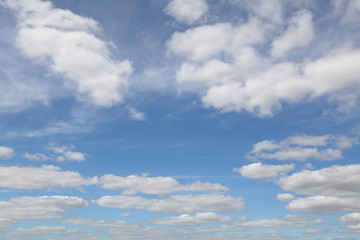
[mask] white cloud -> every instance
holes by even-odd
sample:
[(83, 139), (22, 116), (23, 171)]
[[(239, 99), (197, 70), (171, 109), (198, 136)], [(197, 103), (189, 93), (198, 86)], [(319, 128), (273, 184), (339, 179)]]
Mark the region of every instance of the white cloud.
[[(336, 136), (332, 137), (329, 135), (317, 136), (313, 136), (304, 134), (286, 138), (278, 143), (272, 140), (265, 140), (254, 144), (252, 149), (247, 156), (250, 159), (265, 159), (288, 160), (305, 161), (308, 159), (316, 159), (325, 161), (338, 159), (343, 158), (341, 150), (332, 148), (324, 148), (331, 144), (335, 147), (339, 147), (339, 144), (345, 146), (347, 139)], [(341, 144), (342, 141), (345, 144)]]
[(43, 196), (39, 197), (21, 197), (13, 198), (8, 201), (0, 201), (0, 217), (4, 218), (15, 219), (55, 219), (60, 218), (65, 211), (63, 208), (80, 208), (87, 207), (88, 204), (87, 201), (77, 197), (61, 196)]
[(71, 146), (71, 148), (64, 146), (59, 146), (55, 144), (51, 143), (45, 148), (52, 151), (57, 154), (62, 154), (59, 156), (57, 156), (57, 161), (66, 161), (64, 160), (73, 161), (85, 161), (86, 159), (87, 154), (86, 153), (76, 152), (70, 150), (70, 149), (75, 147)]
[(193, 24), (201, 19), (208, 11), (208, 6), (205, 0), (172, 0), (164, 9), (165, 13), (175, 18), (177, 22), (188, 24)]
[(298, 194), (313, 195), (317, 195), (319, 194), (329, 196), (355, 196), (360, 195), (360, 189), (358, 188), (358, 184), (360, 180), (360, 165), (351, 165), (341, 166), (335, 165), (333, 166), (314, 171), (306, 170), (292, 174), (293, 175), (280, 178), (278, 183), (282, 189), (288, 191), (292, 191)]
[(145, 114), (142, 112), (134, 108), (128, 107), (126, 108), (129, 114), (129, 117), (134, 120), (139, 121), (144, 121), (145, 119)]
[(0, 146), (0, 158), (5, 159), (10, 159), (15, 156), (15, 153), (13, 149), (8, 147), (2, 146)]
[(288, 227), (305, 228), (324, 223), (323, 220), (319, 219), (313, 219), (310, 217), (301, 217), (294, 215), (287, 215), (276, 219), (267, 219), (253, 220), (249, 220), (245, 218), (241, 219), (237, 222), (234, 224), (237, 226), (245, 227), (250, 228), (273, 228)]
[(97, 184), (98, 181), (96, 177), (92, 178), (85, 178), (77, 172), (69, 171), (64, 171), (60, 168), (52, 165), (44, 165), (41, 167), (20, 167), (16, 166), (4, 167), (0, 166), (0, 187), (4, 188), (27, 189), (36, 189), (54, 187), (65, 187), (63, 188), (73, 187), (77, 188), (83, 186)]
[(231, 221), (231, 217), (219, 215), (213, 212), (204, 212), (202, 213), (198, 213), (195, 215), (182, 214), (182, 215), (175, 217), (159, 218), (151, 222), (154, 224), (162, 225), (179, 226), (194, 226), (203, 224), (211, 222), (215, 222), (222, 223)]
[(110, 106), (122, 102), (122, 94), (126, 88), (127, 84), (127, 77), (132, 71), (131, 63), (127, 60), (123, 61), (118, 61), (113, 59), (107, 43), (101, 40), (93, 34), (99, 30), (97, 24), (94, 20), (76, 15), (68, 10), (57, 9), (52, 6), (51, 2), (46, 1), (30, 0), (23, 1), (13, 0), (9, 0), (2, 3), (2, 5), (15, 11), (18, 17), (19, 23), (19, 30), (16, 39), (16, 44), (23, 52), (27, 57), (40, 61), (44, 65), (49, 66), (54, 73), (59, 73), (71, 80), (76, 84), (78, 93), (78, 98), (85, 101), (89, 101), (97, 105), (104, 106)]
[(313, 228), (315, 229), (307, 229), (304, 231), (304, 235), (308, 237), (310, 237), (316, 234), (325, 234), (330, 231), (318, 228)]
[(219, 184), (204, 182), (195, 182), (184, 185), (179, 184), (175, 179), (168, 177), (148, 177), (145, 175), (132, 175), (125, 177), (121, 177), (110, 174), (106, 174), (99, 178), (99, 182), (103, 188), (113, 190), (124, 189), (123, 194), (127, 194), (131, 195), (139, 192), (147, 194), (156, 194), (160, 195), (164, 194), (168, 194), (176, 192), (185, 192), (196, 191), (200, 192), (219, 191), (226, 191), (229, 189)]
[(304, 10), (298, 11), (300, 12), (295, 13), (294, 17), (290, 21), (290, 25), (284, 34), (272, 42), (271, 55), (274, 57), (282, 57), (286, 55), (291, 49), (302, 46), (306, 45), (314, 39), (315, 35), (313, 26), (312, 21), (312, 16), (310, 12)]
[(356, 223), (360, 223), (360, 213), (351, 213), (346, 215), (345, 215), (339, 218), (338, 220), (342, 222), (348, 223), (352, 223), (352, 224)]
[(41, 153), (31, 154), (30, 154), (27, 152), (25, 152), (24, 157), (29, 160), (32, 161), (46, 161), (51, 159), (52, 158)]
[(99, 228), (111, 236), (110, 239), (114, 239), (145, 240), (170, 239), (175, 239), (182, 240), (188, 233), (188, 231), (177, 230), (171, 229), (158, 228), (146, 227), (136, 224), (128, 223), (124, 221), (117, 221), (85, 219), (66, 219), (61, 222), (67, 224), (82, 225), (91, 228)]
[(277, 196), (277, 200), (279, 201), (283, 201), (288, 202), (295, 199), (295, 198), (292, 194), (286, 193), (282, 193), (284, 194), (278, 194)]
[(243, 202), (241, 197), (235, 197), (216, 194), (206, 195), (172, 195), (167, 198), (159, 199), (149, 199), (138, 196), (105, 196), (92, 201), (100, 206), (105, 207), (128, 209), (148, 210), (154, 212), (190, 213), (197, 211), (234, 212), (244, 209), (245, 205)]
[[(282, 1), (280, 0), (274, 0), (270, 1), (264, 0), (249, 0), (246, 2), (249, 8), (253, 11), (255, 15), (264, 19), (268, 21), (271, 21), (277, 24), (281, 24), (283, 20), (283, 10)], [(240, 0), (239, 2), (241, 3), (244, 2)]]
[(268, 165), (260, 163), (253, 163), (253, 164), (243, 166), (243, 167), (239, 168), (235, 168), (234, 171), (239, 172), (242, 176), (250, 178), (262, 179), (267, 178), (274, 178), (280, 176), (278, 175), (283, 175), (290, 171), (294, 170), (294, 164), (280, 165)]
[(5, 218), (0, 218), (0, 229), (7, 228), (13, 224), (14, 222), (13, 220)]
[(327, 214), (332, 213), (345, 212), (360, 211), (360, 197), (341, 197), (327, 196), (317, 195), (313, 196), (304, 198), (298, 198), (290, 202), (286, 207), (286, 209), (296, 212), (312, 213)]
[(335, 7), (334, 11), (336, 16), (340, 16), (341, 18), (342, 23), (358, 23), (360, 19), (360, 5), (359, 1), (355, 0), (344, 0), (340, 1), (336, 0), (332, 0), (331, 2), (334, 6)]
[(10, 238), (13, 239), (29, 239), (27, 238), (34, 239), (39, 239), (39, 237), (42, 239), (46, 237), (48, 239), (49, 237), (53, 237), (55, 235), (60, 237), (56, 239), (69, 240), (75, 239), (80, 240), (97, 240), (100, 238), (96, 235), (91, 233), (87, 233), (80, 230), (74, 229), (66, 229), (65, 227), (51, 226), (34, 226), (36, 227), (28, 228), (18, 228), (9, 232), (8, 231), (8, 235), (12, 237), (16, 236), (18, 238)]

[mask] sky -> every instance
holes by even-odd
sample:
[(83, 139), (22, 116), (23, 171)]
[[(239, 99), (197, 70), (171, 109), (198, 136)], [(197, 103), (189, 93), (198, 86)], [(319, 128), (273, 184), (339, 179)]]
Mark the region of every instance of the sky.
[(360, 0), (298, 0), (51, 0), (0, 0), (0, 239), (117, 240), (174, 240), (269, 240), (273, 239), (296, 240), (314, 239), (329, 240), (360, 240), (360, 110)]

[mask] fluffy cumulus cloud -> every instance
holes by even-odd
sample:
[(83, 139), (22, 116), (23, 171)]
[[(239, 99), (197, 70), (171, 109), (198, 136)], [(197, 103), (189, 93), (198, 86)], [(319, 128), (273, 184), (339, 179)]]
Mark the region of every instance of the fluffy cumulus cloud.
[(341, 149), (344, 148), (351, 147), (356, 139), (343, 136), (333, 136), (327, 135), (319, 136), (315, 136), (303, 134), (289, 137), (279, 142), (271, 140), (265, 140), (254, 144), (252, 149), (247, 156), (250, 159), (262, 159), (267, 160), (271, 159), (282, 160), (286, 160), (305, 161), (309, 159), (316, 159), (326, 161), (339, 159), (343, 158)]
[(132, 119), (136, 121), (144, 121), (145, 119), (145, 114), (142, 112), (136, 109), (131, 107), (128, 107), (126, 108), (129, 114), (130, 119)]
[(103, 106), (109, 106), (123, 101), (123, 93), (127, 85), (127, 78), (132, 71), (131, 63), (127, 60), (119, 61), (113, 58), (108, 44), (94, 35), (100, 31), (97, 22), (92, 19), (77, 15), (68, 10), (64, 10), (55, 8), (50, 1), (28, 0), (24, 1), (14, 0), (1, 1), (2, 6), (13, 10), (18, 18), (18, 23), (19, 29), (16, 38), (16, 46), (28, 57), (49, 67), (55, 73), (61, 74), (66, 78), (72, 81), (76, 86), (79, 100), (89, 101), (96, 105)]
[(14, 166), (6, 167), (0, 166), (0, 187), (3, 188), (28, 189), (37, 189), (55, 187), (59, 187), (66, 188), (73, 187), (78, 188), (78, 187), (96, 184), (98, 180), (96, 177), (92, 178), (86, 178), (82, 176), (77, 172), (69, 171), (64, 171), (60, 168), (52, 165), (44, 165), (41, 167), (24, 167)]
[[(236, 2), (245, 9), (249, 10), (247, 20), (236, 23), (225, 22), (203, 25), (180, 32), (175, 32), (168, 41), (167, 46), (169, 51), (183, 59), (176, 76), (179, 87), (198, 92), (205, 107), (212, 107), (223, 112), (234, 111), (238, 112), (245, 111), (260, 117), (270, 117), (277, 111), (281, 109), (283, 103), (294, 104), (304, 99), (313, 100), (317, 97), (327, 95), (348, 89), (352, 91), (359, 88), (360, 81), (359, 77), (360, 73), (356, 63), (360, 58), (359, 48), (335, 45), (330, 52), (326, 51), (311, 60), (300, 57), (295, 60), (291, 57), (291, 53), (300, 51), (301, 48), (312, 48), (311, 43), (316, 40), (315, 26), (312, 17), (312, 13), (308, 10), (295, 8), (290, 2), (286, 7), (282, 6), (283, 1), (251, 1), (231, 1)], [(299, 9), (290, 14), (283, 12), (287, 9)], [(266, 48), (270, 56), (262, 54)], [(352, 7), (355, 3), (349, 3)]]
[(358, 182), (360, 181), (360, 165), (349, 165), (341, 166), (335, 165), (330, 167), (312, 171), (306, 170), (287, 176), (280, 178), (279, 182), (278, 182), (281, 188), (287, 191), (292, 191), (298, 194), (313, 195), (319, 194), (329, 196), (356, 196), (360, 195), (360, 190), (358, 186)]
[(0, 159), (11, 159), (14, 155), (15, 157), (15, 153), (13, 149), (8, 147), (2, 146), (0, 146)]
[(198, 21), (206, 14), (208, 10), (208, 6), (205, 0), (172, 0), (172, 1), (168, 3), (164, 10), (167, 14), (175, 18), (177, 22), (188, 24), (193, 24)]
[(303, 198), (298, 198), (289, 202), (289, 204), (285, 207), (289, 210), (297, 212), (312, 213), (326, 214), (331, 213), (343, 212), (360, 211), (360, 197), (342, 197), (326, 196), (319, 195)]
[[(360, 192), (358, 186), (360, 165), (348, 165), (342, 166), (334, 165), (330, 167), (312, 171), (310, 170), (304, 170), (289, 176), (281, 177), (278, 182), (281, 188), (287, 191), (292, 191), (298, 194), (304, 195), (308, 195), (308, 197), (295, 197), (290, 194), (278, 194), (278, 201), (286, 201), (290, 202), (285, 206), (288, 210), (296, 212), (314, 213), (324, 214), (342, 212), (351, 212), (360, 211)], [(345, 216), (340, 220), (347, 221), (347, 219), (356, 218), (356, 214)]]
[(198, 213), (195, 215), (182, 214), (182, 215), (175, 217), (159, 218), (151, 222), (154, 224), (162, 225), (179, 226), (193, 226), (211, 222), (217, 222), (222, 223), (231, 221), (231, 217), (219, 215), (215, 213), (211, 212), (206, 212), (202, 213)]
[(104, 189), (116, 190), (120, 189), (124, 189), (123, 194), (131, 195), (139, 192), (147, 194), (160, 194), (158, 195), (168, 194), (176, 192), (188, 192), (193, 191), (197, 192), (220, 191), (226, 191), (229, 189), (217, 183), (199, 182), (195, 182), (184, 185), (179, 184), (176, 180), (170, 177), (148, 177), (145, 175), (132, 175), (125, 177), (116, 176), (112, 174), (106, 174), (99, 178), (99, 182)]
[(197, 211), (224, 212), (235, 212), (244, 209), (245, 205), (243, 201), (242, 197), (235, 197), (216, 194), (203, 194), (201, 195), (170, 195), (169, 197), (160, 199), (150, 199), (138, 196), (105, 196), (92, 201), (100, 206), (105, 207), (128, 209), (148, 210), (154, 212), (190, 213)]
[(242, 176), (250, 178), (262, 179), (267, 178), (274, 178), (280, 176), (278, 175), (283, 175), (290, 171), (294, 170), (294, 164), (278, 165), (270, 165), (259, 163), (253, 163), (253, 164), (242, 166), (241, 168), (237, 168), (233, 169), (234, 171), (239, 172)]

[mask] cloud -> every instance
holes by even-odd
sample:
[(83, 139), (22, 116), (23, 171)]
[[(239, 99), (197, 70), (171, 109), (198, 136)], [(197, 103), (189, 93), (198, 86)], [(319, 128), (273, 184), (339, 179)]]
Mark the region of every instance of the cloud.
[(211, 222), (215, 222), (222, 223), (231, 221), (231, 217), (219, 215), (215, 214), (217, 213), (209, 212), (206, 212), (202, 213), (198, 213), (195, 215), (182, 214), (182, 215), (175, 217), (159, 218), (151, 222), (153, 224), (161, 225), (180, 226), (194, 226), (203, 224)]
[(260, 163), (253, 163), (253, 164), (242, 166), (244, 167), (232, 169), (235, 170), (233, 171), (239, 172), (242, 176), (250, 178), (260, 179), (269, 178), (274, 178), (280, 176), (278, 175), (283, 175), (290, 171), (294, 170), (294, 164), (280, 165), (268, 165)]
[(313, 219), (310, 217), (301, 217), (294, 215), (286, 215), (277, 219), (268, 219), (252, 220), (248, 220), (245, 218), (238, 220), (234, 225), (249, 228), (277, 228), (286, 227), (307, 228), (316, 225), (325, 223), (320, 219)]
[(37, 189), (53, 187), (58, 187), (67, 188), (72, 187), (77, 188), (82, 186), (86, 186), (90, 185), (97, 184), (97, 178), (85, 178), (77, 172), (69, 171), (64, 171), (60, 168), (52, 165), (44, 165), (41, 167), (24, 167), (14, 166), (6, 167), (0, 166), (0, 187), (4, 188), (27, 189)]
[[(229, 23), (218, 23), (211, 25), (204, 25), (194, 28), (189, 29), (184, 32), (175, 32), (167, 42), (167, 47), (169, 51), (175, 54), (183, 56), (192, 61), (201, 61), (208, 60), (224, 52), (230, 54), (234, 51), (237, 53), (245, 48), (247, 45), (260, 43), (264, 41), (266, 29), (263, 29), (262, 22), (255, 18), (251, 18), (248, 22), (234, 26)], [(178, 78), (177, 81), (183, 81), (186, 79)], [(218, 60), (220, 65), (222, 61)], [(192, 79), (187, 79), (185, 80), (189, 81)], [(187, 61), (185, 64), (189, 64)], [(204, 79), (205, 82), (208, 79)]]
[[(59, 156), (57, 156), (57, 161), (59, 161), (61, 162), (66, 160), (71, 161), (76, 161), (80, 162), (81, 161), (85, 161), (86, 159), (87, 154), (85, 153), (70, 151), (69, 147), (63, 146), (59, 146), (55, 144), (51, 143), (45, 148), (52, 151), (57, 154), (62, 154)], [(74, 148), (73, 146), (70, 148)]]
[(247, 158), (255, 160), (260, 159), (292, 160), (299, 161), (305, 161), (309, 159), (316, 159), (326, 161), (334, 160), (343, 158), (341, 149), (348, 148), (358, 141), (358, 137), (352, 137), (352, 138), (341, 135), (330, 136), (332, 135), (314, 136), (303, 134), (304, 135), (299, 135), (288, 137), (278, 143), (272, 140), (264, 140), (253, 145), (253, 149), (248, 153)]
[[(179, 90), (186, 90), (198, 93), (204, 106), (208, 108), (212, 107), (222, 112), (240, 112), (245, 111), (255, 116), (263, 118), (272, 116), (281, 109), (283, 104), (294, 104), (303, 100), (313, 101), (315, 98), (349, 90), (349, 94), (358, 95), (360, 71), (355, 63), (360, 59), (359, 49), (337, 44), (326, 49), (315, 56), (309, 56), (309, 60), (301, 56), (288, 58), (287, 55), (297, 48), (306, 46), (308, 50), (316, 47), (317, 41), (312, 45), (317, 27), (313, 25), (311, 12), (303, 9), (291, 15), (286, 13), (287, 8), (282, 6), (281, 1), (263, 3), (267, 1), (249, 1), (240, 3), (248, 11), (247, 21), (240, 21), (236, 24), (228, 22), (219, 22), (188, 29), (182, 32), (175, 32), (167, 42), (167, 50), (180, 58), (181, 63), (176, 75)], [(267, 56), (263, 51), (268, 51), (273, 57)], [(267, 20), (273, 16), (277, 19), (273, 21)], [(293, 6), (288, 8), (293, 10)]]
[(5, 218), (0, 218), (0, 229), (7, 228), (13, 224), (14, 222), (15, 221)]
[(295, 198), (292, 194), (286, 193), (282, 193), (284, 194), (278, 194), (277, 196), (277, 200), (279, 201), (283, 201), (288, 202), (295, 199)]
[(105, 207), (128, 209), (132, 209), (145, 210), (153, 212), (161, 212), (184, 213), (191, 213), (196, 211), (235, 212), (244, 209), (245, 205), (243, 202), (241, 197), (235, 197), (216, 194), (206, 195), (172, 195), (167, 198), (159, 199), (149, 199), (138, 196), (105, 196), (92, 201), (100, 206)]
[[(334, 147), (344, 148), (350, 146), (350, 138), (342, 136), (332, 136), (328, 135), (318, 136), (313, 136), (304, 134), (300, 135), (293, 136), (286, 138), (278, 143), (272, 140), (265, 140), (254, 144), (252, 149), (247, 156), (250, 159), (265, 159), (288, 160), (305, 161), (308, 159), (316, 159), (326, 161), (338, 159), (343, 158), (341, 149), (335, 149)], [(333, 148), (327, 146), (332, 145)]]
[(352, 224), (356, 223), (360, 223), (360, 213), (352, 213), (345, 215), (339, 218), (338, 220), (345, 223), (352, 223)]
[(28, 0), (24, 1), (12, 0), (8, 0), (1, 4), (17, 13), (19, 29), (16, 38), (16, 46), (21, 49), (24, 55), (41, 63), (49, 68), (55, 73), (59, 73), (74, 83), (77, 89), (77, 97), (83, 101), (88, 101), (96, 105), (103, 106), (111, 106), (123, 101), (123, 93), (128, 85), (127, 78), (132, 72), (132, 68), (131, 64), (128, 60), (118, 61), (113, 59), (109, 48), (109, 44), (101, 40), (94, 35), (99, 29), (97, 22), (91, 19), (77, 15), (68, 10), (64, 10), (56, 8), (48, 1)]
[(315, 229), (306, 229), (304, 232), (304, 236), (310, 237), (316, 234), (325, 234), (329, 232), (329, 230), (326, 230), (318, 228), (313, 228)]
[(298, 47), (305, 46), (313, 40), (315, 36), (314, 30), (312, 22), (312, 16), (310, 12), (305, 10), (302, 10), (295, 13), (293, 17), (290, 21), (289, 27), (283, 35), (277, 38), (272, 42), (271, 55), (276, 58), (285, 56), (291, 49)]
[(66, 211), (62, 208), (80, 208), (87, 207), (88, 204), (87, 201), (77, 197), (61, 196), (43, 196), (39, 197), (22, 197), (12, 198), (8, 201), (0, 201), (0, 217), (19, 220), (20, 219), (57, 219)]
[(122, 177), (116, 176), (112, 174), (106, 174), (99, 178), (99, 183), (103, 188), (113, 190), (124, 189), (123, 194), (127, 194), (131, 195), (135, 194), (139, 192), (147, 194), (156, 194), (160, 195), (173, 193), (176, 192), (185, 192), (196, 191), (200, 192), (217, 191), (227, 191), (227, 188), (219, 184), (210, 183), (206, 182), (197, 182), (191, 183), (184, 185), (179, 184), (175, 179), (168, 177), (148, 177), (145, 175), (131, 175), (126, 177)]
[(334, 11), (336, 16), (340, 17), (343, 24), (355, 23), (355, 24), (359, 22), (360, 18), (360, 3), (356, 0), (346, 0), (340, 1), (332, 0), (331, 2), (334, 6), (335, 7)]
[(97, 220), (91, 219), (85, 219), (66, 219), (61, 222), (65, 224), (81, 225), (85, 226), (89, 228), (100, 228), (104, 232), (110, 235), (112, 240), (113, 239), (145, 240), (168, 239), (175, 239), (182, 240), (188, 233), (188, 231), (169, 229), (160, 228), (146, 227), (136, 224), (128, 223), (124, 221)]
[(165, 13), (175, 18), (177, 22), (188, 24), (193, 24), (200, 20), (208, 11), (208, 6), (205, 0), (172, 0), (164, 9)]
[(13, 149), (8, 147), (2, 146), (0, 146), (0, 158), (5, 159), (10, 159), (16, 155)]
[(30, 154), (27, 152), (25, 152), (24, 157), (29, 160), (32, 161), (46, 161), (51, 159), (51, 157), (49, 157), (41, 153), (31, 154)]
[(74, 239), (81, 240), (97, 240), (100, 238), (96, 235), (91, 233), (87, 233), (80, 230), (74, 229), (66, 229), (65, 227), (51, 226), (35, 226), (31, 228), (18, 228), (9, 232), (8, 231), (9, 236), (14, 236), (18, 237), (15, 239), (22, 239), (29, 238), (33, 239), (35, 238), (52, 237), (55, 235), (60, 237), (57, 239), (68, 240)]
[(360, 211), (360, 197), (341, 197), (327, 196), (317, 195), (313, 196), (304, 198), (298, 198), (291, 201), (289, 203), (286, 207), (286, 209), (296, 212), (326, 214), (332, 213), (345, 212)]
[(129, 114), (129, 117), (134, 120), (139, 121), (144, 121), (145, 119), (145, 114), (134, 108), (128, 107), (126, 108)]
[(287, 176), (280, 178), (278, 182), (281, 188), (287, 191), (292, 191), (298, 194), (311, 195), (317, 195), (319, 194), (327, 196), (360, 196), (360, 189), (357, 187), (360, 180), (360, 165), (347, 165), (343, 166), (335, 165), (330, 167), (312, 171), (306, 170)]

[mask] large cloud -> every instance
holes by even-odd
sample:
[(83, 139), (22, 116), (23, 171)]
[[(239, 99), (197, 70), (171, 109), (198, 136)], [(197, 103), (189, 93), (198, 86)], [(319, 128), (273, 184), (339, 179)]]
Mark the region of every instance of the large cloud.
[[(179, 87), (199, 92), (202, 101), (205, 107), (212, 107), (223, 112), (234, 111), (238, 112), (245, 111), (260, 117), (269, 117), (282, 108), (283, 103), (296, 103), (304, 99), (312, 100), (317, 97), (327, 95), (348, 89), (352, 92), (359, 90), (360, 78), (360, 71), (356, 64), (360, 59), (360, 51), (357, 47), (347, 48), (337, 43), (332, 51), (325, 51), (310, 60), (303, 57), (292, 57), (291, 53), (298, 52), (301, 47), (313, 48), (310, 44), (315, 38), (315, 27), (312, 21), (312, 12), (303, 9), (290, 14), (281, 11), (288, 9), (281, 6), (281, 1), (275, 1), (274, 6), (262, 5), (260, 1), (245, 4), (250, 10), (247, 21), (242, 21), (238, 24), (226, 22), (204, 25), (181, 32), (177, 32), (172, 35), (167, 44), (168, 50), (184, 59), (176, 75)], [(269, 14), (273, 14), (277, 21), (268, 21), (269, 17), (266, 13), (265, 9), (269, 9)], [(268, 51), (272, 57), (267, 56), (263, 51)], [(288, 20), (282, 17), (288, 15)]]
[(44, 165), (41, 167), (20, 167), (16, 166), (4, 167), (0, 167), (0, 187), (5, 188), (28, 189), (36, 189), (54, 187), (78, 187), (96, 184), (98, 180), (95, 176), (95, 178), (85, 178), (77, 172), (69, 171), (64, 171), (60, 168), (52, 165)]
[(168, 177), (148, 177), (145, 175), (140, 176), (136, 175), (131, 175), (126, 177), (122, 177), (116, 176), (112, 174), (108, 174), (100, 177), (99, 182), (103, 188), (112, 190), (125, 189), (124, 194), (135, 194), (138, 192), (149, 194), (168, 194), (176, 192), (185, 192), (196, 191), (200, 192), (215, 191), (227, 191), (227, 188), (219, 184), (210, 183), (206, 182), (197, 182), (191, 183), (184, 185), (179, 184), (175, 179)]
[(281, 188), (287, 191), (292, 191), (298, 194), (313, 195), (317, 195), (319, 194), (329, 196), (360, 196), (360, 190), (359, 186), (360, 176), (360, 165), (351, 165), (341, 166), (335, 165), (333, 166), (314, 171), (306, 170), (293, 174), (290, 176), (282, 177), (278, 182)]
[(132, 71), (131, 63), (128, 60), (120, 61), (113, 59), (109, 45), (95, 36), (94, 34), (99, 31), (98, 25), (94, 20), (77, 15), (68, 10), (64, 10), (56, 8), (48, 1), (30, 0), (23, 1), (15, 0), (2, 1), (2, 5), (15, 11), (18, 18), (19, 31), (16, 37), (16, 45), (28, 57), (49, 66), (54, 73), (59, 73), (73, 81), (77, 87), (78, 95), (79, 99), (92, 102), (97, 105), (104, 106), (110, 106), (122, 101), (122, 95), (127, 85), (127, 77)]
[(304, 198), (300, 198), (290, 201), (286, 208), (289, 210), (297, 212), (312, 213), (327, 214), (332, 213), (345, 212), (360, 211), (360, 197), (342, 197), (324, 196), (318, 195)]
[(172, 195), (167, 198), (159, 199), (150, 199), (137, 196), (105, 196), (92, 201), (100, 206), (105, 207), (127, 209), (131, 209), (146, 210), (154, 212), (190, 213), (197, 211), (231, 212), (235, 212), (244, 209), (245, 205), (243, 202), (241, 197), (235, 197), (216, 194), (205, 194), (201, 195)]
[(0, 217), (4, 218), (15, 219), (55, 219), (60, 218), (65, 211), (63, 208), (78, 208), (87, 207), (88, 204), (86, 200), (77, 197), (61, 196), (43, 196), (39, 197), (21, 197), (13, 198), (8, 201), (0, 201)]

